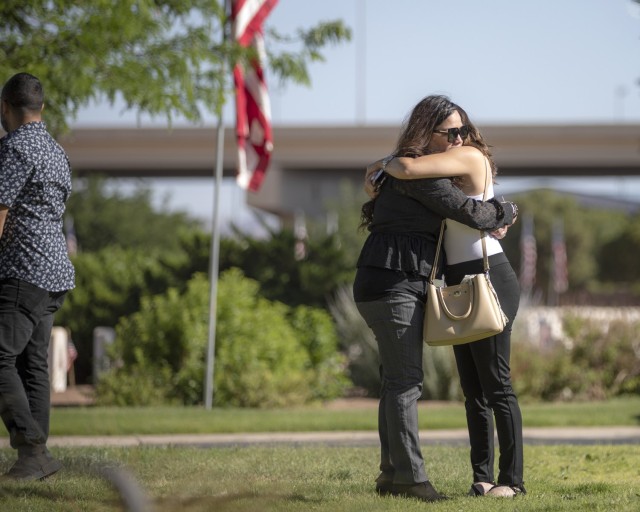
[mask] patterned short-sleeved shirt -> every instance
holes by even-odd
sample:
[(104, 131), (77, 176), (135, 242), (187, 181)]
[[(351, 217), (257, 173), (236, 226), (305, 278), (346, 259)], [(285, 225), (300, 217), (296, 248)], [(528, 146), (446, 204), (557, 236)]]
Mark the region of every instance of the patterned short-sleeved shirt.
[(68, 256), (62, 221), (66, 201), (71, 193), (71, 172), (66, 153), (49, 134), (43, 122), (32, 122), (21, 126), (0, 140), (0, 203), (9, 208), (0, 242), (0, 279), (17, 278), (52, 292), (73, 289), (75, 275), (73, 266)]

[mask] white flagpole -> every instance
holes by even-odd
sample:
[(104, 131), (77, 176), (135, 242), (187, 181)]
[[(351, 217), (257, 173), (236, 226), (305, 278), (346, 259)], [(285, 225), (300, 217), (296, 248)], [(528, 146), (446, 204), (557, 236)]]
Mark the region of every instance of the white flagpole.
[[(210, 303), (209, 320), (204, 397), (205, 409), (210, 410), (212, 406), (214, 387), (214, 376), (216, 329), (217, 305), (217, 293), (219, 270), (219, 257), (220, 235), (219, 216), (220, 204), (220, 191), (222, 183), (224, 147), (224, 122), (223, 109), (221, 107), (217, 125), (216, 158), (213, 214), (212, 237), (209, 274), (210, 284)], [(229, 6), (229, 1), (225, 0), (225, 17), (223, 29), (223, 44), (227, 37)], [(222, 62), (223, 85), (226, 83), (227, 63), (226, 59)]]

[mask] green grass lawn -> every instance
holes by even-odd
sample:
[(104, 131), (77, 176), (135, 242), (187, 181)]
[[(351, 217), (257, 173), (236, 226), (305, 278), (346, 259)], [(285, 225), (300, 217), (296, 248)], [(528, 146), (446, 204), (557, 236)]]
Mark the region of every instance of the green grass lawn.
[[(118, 468), (127, 472), (122, 482), (139, 487), (154, 511), (246, 511), (407, 512), (429, 510), (446, 512), (473, 511), (623, 512), (640, 511), (640, 444), (625, 445), (575, 446), (563, 445), (525, 445), (525, 485), (530, 493), (515, 500), (465, 497), (471, 481), (467, 446), (423, 446), (428, 472), (436, 487), (453, 499), (442, 503), (426, 504), (407, 499), (376, 496), (373, 490), (378, 461), (378, 448), (311, 445), (273, 445), (203, 448), (180, 447), (84, 448), (51, 448), (52, 452), (64, 462), (64, 470), (43, 482), (22, 483), (0, 480), (0, 511), (27, 512), (126, 511), (115, 486), (98, 474), (99, 468)], [(96, 435), (337, 430), (376, 430), (376, 405), (365, 408), (320, 406), (277, 410), (216, 409), (168, 407), (148, 408), (54, 408), (52, 415), (52, 435)], [(627, 426), (640, 424), (640, 396), (602, 402), (522, 405), (525, 426)], [(420, 425), (421, 429), (465, 428), (464, 406), (458, 403), (420, 403)], [(14, 450), (0, 448), (0, 473), (4, 473), (16, 459)]]
[[(422, 448), (433, 485), (453, 499), (442, 503), (426, 504), (409, 499), (376, 496), (373, 491), (379, 449), (372, 447), (298, 446), (245, 447), (203, 449), (193, 448), (55, 448), (51, 451), (63, 461), (66, 468), (46, 481), (26, 483), (0, 481), (0, 510), (15, 512), (95, 512), (124, 510), (119, 495), (107, 481), (88, 470), (106, 466), (125, 468), (133, 478), (126, 479), (129, 484), (136, 482), (156, 511), (216, 511), (304, 512), (311, 511), (342, 512), (401, 512), (426, 511), (449, 512), (468, 511), (630, 512), (640, 510), (640, 445), (560, 446), (525, 446), (525, 483), (529, 494), (512, 500), (465, 497), (471, 481), (467, 447), (428, 446)], [(6, 470), (15, 456), (12, 450), (2, 449), (0, 453), (0, 470)]]
[[(108, 435), (194, 433), (232, 433), (243, 432), (377, 430), (377, 413), (375, 405), (368, 408), (335, 408), (319, 406), (285, 409), (215, 409), (208, 411), (202, 408), (189, 407), (109, 408), (100, 407), (72, 408), (54, 408), (52, 412), (51, 435)], [(636, 396), (600, 402), (521, 404), (525, 427), (565, 426), (631, 426), (640, 425), (640, 397)], [(460, 403), (437, 403), (421, 402), (419, 408), (420, 429), (466, 428), (464, 406)], [(7, 436), (3, 428), (1, 435)]]

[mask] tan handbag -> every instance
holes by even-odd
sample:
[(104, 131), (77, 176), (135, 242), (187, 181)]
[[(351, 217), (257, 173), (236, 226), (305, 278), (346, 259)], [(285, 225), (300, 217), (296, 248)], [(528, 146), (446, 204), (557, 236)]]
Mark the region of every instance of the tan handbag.
[[(466, 278), (457, 286), (435, 286), (434, 281), (444, 233), (446, 220), (442, 220), (434, 262), (427, 286), (427, 299), (425, 310), (423, 333), (423, 341), (430, 346), (454, 345), (467, 343), (486, 338), (502, 332), (509, 320), (501, 309), (497, 295), (491, 284), (489, 276), (489, 268), (484, 231), (480, 231), (483, 251), (484, 272)], [(488, 167), (483, 200), (486, 200), (489, 177)]]

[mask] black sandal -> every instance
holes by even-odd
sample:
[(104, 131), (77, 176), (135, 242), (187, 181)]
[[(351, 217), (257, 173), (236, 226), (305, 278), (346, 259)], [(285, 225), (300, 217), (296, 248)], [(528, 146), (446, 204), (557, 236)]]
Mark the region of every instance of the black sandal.
[(488, 496), (509, 498), (513, 498), (519, 495), (526, 495), (526, 490), (523, 485), (513, 486), (506, 485), (502, 485), (498, 484), (485, 493)]
[(487, 482), (487, 484), (493, 486), (485, 489), (483, 482), (478, 482), (472, 484), (470, 489), (467, 495), (469, 496), (478, 497), (485, 496), (489, 491), (495, 487), (495, 484)]

